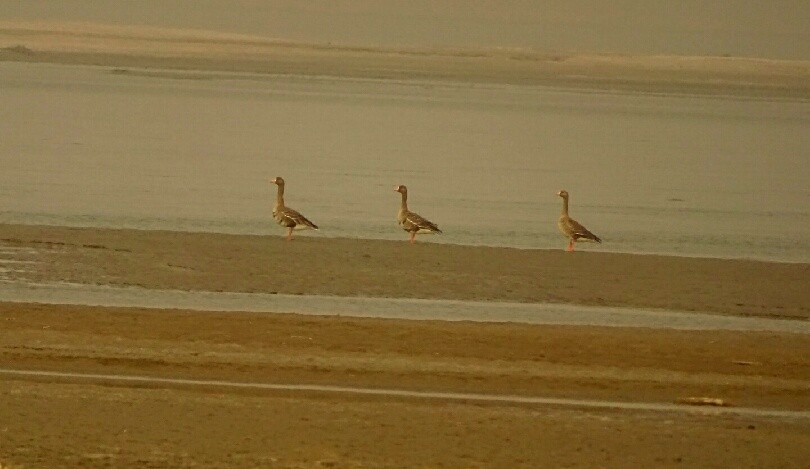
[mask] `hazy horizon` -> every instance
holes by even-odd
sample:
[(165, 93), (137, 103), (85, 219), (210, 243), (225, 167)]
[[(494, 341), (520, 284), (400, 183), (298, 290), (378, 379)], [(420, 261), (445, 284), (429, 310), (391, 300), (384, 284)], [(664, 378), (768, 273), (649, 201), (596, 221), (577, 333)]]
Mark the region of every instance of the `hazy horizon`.
[(383, 2), (368, 0), (340, 0), (329, 2), (316, 2), (245, 0), (239, 1), (211, 0), (204, 3), (193, 0), (122, 2), (33, 0), (24, 2), (0, 2), (0, 19), (87, 22), (212, 30), (307, 42), (376, 46), (455, 47), (517, 47), (552, 52), (612, 53), (650, 55), (731, 56), (810, 60), (810, 2), (782, 0), (760, 4), (739, 0), (722, 2), (645, 0), (619, 0), (609, 3), (596, 0), (562, 1), (433, 1)]

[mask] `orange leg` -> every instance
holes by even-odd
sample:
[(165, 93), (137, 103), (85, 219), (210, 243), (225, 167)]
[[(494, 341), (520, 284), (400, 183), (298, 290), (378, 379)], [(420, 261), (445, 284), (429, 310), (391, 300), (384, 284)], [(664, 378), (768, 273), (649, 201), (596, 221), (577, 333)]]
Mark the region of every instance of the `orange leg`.
[(410, 235), (410, 243), (413, 244), (415, 243), (415, 237), (416, 233), (415, 232), (411, 232)]
[(291, 227), (289, 228), (288, 229), (287, 240), (290, 241), (293, 239), (293, 228)]
[(569, 244), (566, 250), (568, 252), (574, 252), (575, 248), (574, 249), (575, 243), (575, 241), (570, 239)]

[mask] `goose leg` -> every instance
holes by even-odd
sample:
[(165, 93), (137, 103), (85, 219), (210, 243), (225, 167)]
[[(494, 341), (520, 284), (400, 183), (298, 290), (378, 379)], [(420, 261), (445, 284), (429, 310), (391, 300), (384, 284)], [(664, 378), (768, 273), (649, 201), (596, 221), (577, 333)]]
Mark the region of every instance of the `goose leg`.
[(575, 243), (573, 239), (569, 241), (569, 244), (566, 250), (568, 252), (574, 252), (575, 248), (574, 247)]
[(293, 228), (291, 227), (289, 227), (288, 230), (287, 238), (285, 238), (289, 241), (291, 241), (293, 236)]
[(410, 235), (410, 243), (413, 244), (415, 243), (415, 237), (416, 233), (415, 232), (411, 232)]

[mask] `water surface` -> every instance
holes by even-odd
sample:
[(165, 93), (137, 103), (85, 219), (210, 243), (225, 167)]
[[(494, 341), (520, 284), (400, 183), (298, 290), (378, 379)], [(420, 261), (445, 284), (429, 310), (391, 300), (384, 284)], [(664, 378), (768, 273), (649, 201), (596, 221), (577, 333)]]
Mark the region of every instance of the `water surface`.
[(0, 222), (264, 234), (282, 234), (270, 217), (276, 189), (268, 181), (279, 174), (287, 179), (287, 202), (323, 228), (315, 236), (404, 239), (394, 221), (399, 201), (394, 185), (409, 185), (412, 209), (436, 222), (447, 233), (433, 242), (560, 249), (566, 244), (555, 229), (561, 201), (554, 193), (563, 187), (571, 193), (572, 214), (606, 242), (589, 248), (609, 251), (752, 258), (809, 262), (810, 254), (810, 101), (604, 92), (534, 87), (209, 73), (190, 79), (117, 73), (108, 68), (2, 63), (0, 74)]
[(202, 311), (257, 312), (420, 320), (465, 321), (497, 323), (504, 322), (527, 324), (617, 327), (639, 327), (659, 329), (694, 330), (766, 331), (810, 334), (810, 321), (728, 316), (650, 309), (607, 307), (538, 303), (492, 302), (445, 300), (354, 297), (342, 297), (322, 295), (300, 295), (170, 290), (157, 290), (134, 287), (121, 287), (60, 283), (33, 284), (24, 282), (0, 281), (0, 295), (5, 301), (99, 306), (186, 309)]

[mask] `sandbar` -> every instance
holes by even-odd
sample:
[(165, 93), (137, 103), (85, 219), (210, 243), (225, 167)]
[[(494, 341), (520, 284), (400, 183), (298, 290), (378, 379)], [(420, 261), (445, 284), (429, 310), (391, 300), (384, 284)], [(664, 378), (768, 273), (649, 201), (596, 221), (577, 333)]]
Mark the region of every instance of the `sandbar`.
[(810, 96), (810, 61), (707, 56), (648, 56), (613, 54), (558, 53), (515, 48), (389, 48), (336, 44), (302, 43), (264, 37), (210, 31), (87, 23), (8, 20), (0, 22), (0, 61), (33, 62), (110, 67), (115, 73), (131, 73), (155, 76), (155, 70), (167, 70), (173, 73), (159, 72), (157, 76), (198, 79), (211, 78), (206, 72), (255, 74), (254, 78), (271, 75), (327, 76), (357, 79), (443, 81), (467, 83), (557, 87), (622, 92), (728, 95), (775, 98), (806, 99)]

